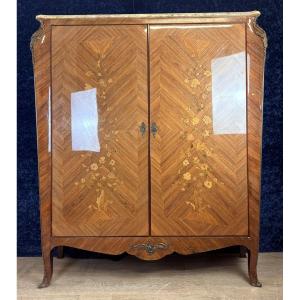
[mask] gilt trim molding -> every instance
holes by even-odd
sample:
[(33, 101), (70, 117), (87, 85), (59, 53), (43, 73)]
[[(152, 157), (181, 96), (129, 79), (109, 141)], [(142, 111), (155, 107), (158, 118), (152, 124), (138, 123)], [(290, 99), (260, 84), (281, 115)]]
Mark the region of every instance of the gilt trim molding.
[(262, 39), (263, 44), (265, 53), (268, 46), (268, 41), (266, 33), (257, 23), (257, 17), (259, 16), (255, 16), (250, 18), (248, 24), (251, 30), (258, 36)]
[(44, 22), (41, 20), (39, 20), (40, 24), (40, 26), (37, 31), (35, 31), (31, 37), (30, 44), (30, 49), (32, 53), (33, 51), (34, 46), (37, 41), (41, 40), (44, 34)]

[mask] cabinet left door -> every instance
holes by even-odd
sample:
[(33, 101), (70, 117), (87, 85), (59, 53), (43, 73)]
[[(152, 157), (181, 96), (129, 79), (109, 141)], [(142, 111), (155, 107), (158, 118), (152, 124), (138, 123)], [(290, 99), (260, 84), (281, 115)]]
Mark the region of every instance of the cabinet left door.
[(139, 236), (148, 235), (148, 132), (146, 126), (148, 122), (147, 77), (147, 27), (142, 25), (133, 26), (117, 25), (107, 25), (103, 26), (53, 26), (51, 37), (51, 80), (52, 160), (52, 236)]

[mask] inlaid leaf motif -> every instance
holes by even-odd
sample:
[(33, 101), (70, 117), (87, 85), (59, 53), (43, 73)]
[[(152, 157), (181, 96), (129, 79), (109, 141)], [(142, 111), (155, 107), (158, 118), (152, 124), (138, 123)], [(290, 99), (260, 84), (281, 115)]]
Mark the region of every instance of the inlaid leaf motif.
[[(209, 192), (218, 184), (223, 185), (224, 183), (217, 179), (213, 173), (209, 164), (209, 159), (215, 156), (214, 150), (211, 146), (212, 142), (208, 142), (211, 132), (211, 126), (212, 120), (209, 114), (208, 105), (210, 100), (212, 72), (200, 63), (201, 59), (198, 53), (194, 51), (192, 56), (195, 62), (193, 66), (187, 72), (188, 76), (183, 80), (187, 88), (191, 95), (192, 103), (186, 107), (183, 114), (179, 116), (183, 126), (180, 136), (184, 141), (185, 149), (182, 150), (183, 156), (178, 172), (178, 178), (177, 183), (181, 191), (184, 192), (188, 189), (193, 191), (192, 196), (189, 200), (184, 202), (197, 214), (204, 210), (210, 208), (209, 204), (205, 203), (201, 195), (202, 188)], [(191, 47), (193, 45), (185, 45)]]
[(108, 90), (113, 82), (112, 78), (108, 77), (107, 71), (104, 66), (105, 62), (105, 58), (109, 50), (113, 43), (113, 40), (103, 44), (105, 48), (99, 48), (99, 41), (90, 41), (85, 45), (94, 52), (97, 57), (96, 63), (93, 69), (85, 72), (87, 82), (84, 85), (84, 89), (97, 88), (97, 96), (99, 115), (101, 111), (101, 117), (99, 120), (99, 132), (101, 135), (101, 139), (105, 141), (103, 149), (104, 153), (100, 157), (94, 154), (88, 153), (81, 154), (81, 158), (85, 161), (81, 165), (82, 169), (85, 170), (85, 175), (80, 180), (75, 182), (74, 185), (81, 189), (87, 188), (95, 191), (95, 199), (94, 203), (90, 204), (88, 208), (96, 211), (108, 213), (109, 205), (113, 203), (109, 198), (109, 193), (104, 192), (109, 190), (116, 192), (122, 181), (116, 176), (117, 172), (117, 163), (113, 155), (117, 151), (113, 145), (118, 141), (117, 137), (118, 133), (116, 126), (117, 117), (113, 118), (109, 117), (106, 115), (112, 111), (112, 107), (107, 104), (107, 98)]

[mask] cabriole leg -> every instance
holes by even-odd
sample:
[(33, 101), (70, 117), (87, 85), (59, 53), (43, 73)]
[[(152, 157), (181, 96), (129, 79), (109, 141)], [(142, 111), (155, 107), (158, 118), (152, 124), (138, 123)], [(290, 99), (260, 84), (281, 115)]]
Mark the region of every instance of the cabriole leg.
[(248, 271), (250, 282), (251, 285), (257, 287), (262, 287), (262, 285), (259, 281), (257, 277), (257, 267), (258, 255), (258, 251), (249, 249), (248, 252)]
[(53, 269), (53, 258), (51, 254), (51, 250), (50, 249), (45, 251), (43, 251), (44, 272), (44, 275), (42, 283), (39, 286), (39, 288), (44, 288), (49, 286), (52, 277)]

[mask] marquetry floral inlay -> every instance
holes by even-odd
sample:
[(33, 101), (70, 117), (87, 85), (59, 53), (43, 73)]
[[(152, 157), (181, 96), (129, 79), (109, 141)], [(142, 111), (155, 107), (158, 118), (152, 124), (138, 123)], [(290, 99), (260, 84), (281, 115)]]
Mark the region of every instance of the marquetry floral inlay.
[(224, 185), (215, 175), (213, 170), (210, 166), (209, 161), (212, 158), (216, 158), (214, 151), (214, 143), (208, 140), (212, 133), (211, 104), (210, 96), (211, 94), (211, 71), (204, 67), (200, 62), (201, 58), (193, 54), (194, 66), (187, 71), (187, 75), (184, 82), (191, 96), (192, 102), (185, 108), (184, 113), (179, 116), (183, 125), (183, 129), (181, 132), (181, 139), (185, 141), (182, 145), (186, 145), (182, 151), (183, 159), (178, 171), (177, 183), (181, 191), (184, 192), (188, 190), (192, 191), (191, 197), (186, 203), (194, 211), (198, 213), (211, 207), (208, 202), (207, 204), (203, 198), (203, 192), (208, 193), (218, 185)]
[(114, 157), (117, 152), (116, 144), (119, 142), (119, 131), (116, 126), (117, 117), (115, 117), (111, 114), (112, 108), (107, 97), (109, 88), (113, 82), (113, 79), (107, 76), (107, 71), (104, 65), (106, 54), (106, 52), (102, 52), (97, 48), (93, 48), (94, 51), (98, 58), (95, 66), (92, 70), (88, 70), (85, 74), (87, 81), (84, 86), (85, 89), (97, 88), (98, 113), (99, 117), (98, 128), (100, 137), (101, 147), (100, 158), (98, 153), (94, 153), (88, 152), (80, 155), (82, 159), (81, 168), (85, 171), (80, 174), (84, 174), (75, 184), (78, 188), (82, 189), (86, 188), (95, 192), (95, 201), (88, 205), (88, 209), (103, 212), (109, 215), (109, 207), (113, 202), (109, 195), (118, 191), (118, 187), (124, 184), (117, 174), (118, 163)]

